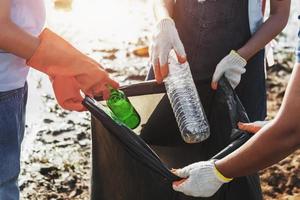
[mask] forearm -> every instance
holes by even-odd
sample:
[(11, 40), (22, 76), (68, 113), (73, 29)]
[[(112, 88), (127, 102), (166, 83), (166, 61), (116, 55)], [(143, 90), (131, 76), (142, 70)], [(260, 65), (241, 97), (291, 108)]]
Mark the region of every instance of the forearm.
[(245, 45), (238, 50), (238, 52), (241, 56), (247, 60), (248, 60), (253, 56), (259, 51), (262, 49), (283, 30), (287, 23), (289, 15), (290, 5), (290, 0), (286, 0), (281, 2), (279, 1), (275, 3), (274, 2), (278, 0), (272, 0), (271, 3), (276, 5), (271, 5), (271, 11), (270, 16), (268, 19)]
[(31, 35), (24, 31), (15, 24), (8, 19), (4, 19), (6, 20), (0, 20), (0, 49), (10, 53), (15, 54), (15, 55), (25, 59), (29, 59), (32, 56), (39, 44), (39, 39)]
[(153, 0), (153, 8), (155, 17), (157, 21), (161, 20), (162, 19), (172, 17), (173, 11), (174, 0)]
[(263, 129), (259, 132), (252, 138), (243, 146), (238, 150), (223, 159), (216, 162), (216, 166), (224, 176), (229, 177), (238, 177), (247, 175), (252, 174), (258, 171), (274, 164), (278, 162), (284, 158), (297, 149), (298, 145), (299, 144), (295, 144), (298, 138), (297, 133), (290, 132), (288, 133), (283, 130), (282, 127), (272, 126), (272, 125)]
[(216, 162), (216, 167), (220, 170), (222, 174), (228, 177), (237, 177), (251, 174), (257, 171), (276, 163), (284, 158), (299, 147), (300, 141), (300, 124), (299, 126), (300, 112), (300, 90), (299, 86), (300, 82), (300, 63), (294, 69), (291, 79), (291, 81), (286, 92), (280, 111), (274, 121), (262, 129), (238, 150), (226, 157)]

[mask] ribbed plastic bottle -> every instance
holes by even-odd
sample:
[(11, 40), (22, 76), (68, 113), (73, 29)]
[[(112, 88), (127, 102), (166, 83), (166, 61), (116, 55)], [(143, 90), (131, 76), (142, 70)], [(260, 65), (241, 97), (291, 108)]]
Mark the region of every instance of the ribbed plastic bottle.
[(171, 51), (169, 58), (169, 74), (165, 81), (165, 85), (167, 93), (169, 99), (177, 122), (183, 139), (187, 143), (198, 143), (203, 141), (207, 139), (210, 135), (210, 130), (207, 118), (202, 105), (194, 82), (192, 76), (190, 68), (188, 62), (181, 64), (178, 63), (175, 52)]

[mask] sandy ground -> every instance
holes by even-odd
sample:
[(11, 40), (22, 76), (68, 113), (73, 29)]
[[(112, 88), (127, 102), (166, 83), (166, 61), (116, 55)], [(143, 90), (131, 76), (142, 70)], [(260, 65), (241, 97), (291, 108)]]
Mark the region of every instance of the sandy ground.
[[(23, 145), (22, 168), (20, 183), (23, 200), (55, 200), (64, 199), (85, 200), (89, 199), (90, 161), (91, 136), (89, 122), (89, 113), (82, 113), (66, 112), (59, 108), (54, 99), (50, 83), (46, 77), (32, 70), (29, 77), (30, 90), (28, 108), (26, 138)], [(147, 73), (148, 58), (135, 55), (134, 50), (148, 45), (150, 36), (150, 28), (153, 24), (151, 10), (147, 1), (137, 0), (89, 0), (89, 2), (74, 0), (71, 9), (67, 6), (56, 4), (56, 10), (52, 1), (47, 1), (48, 17), (48, 26), (63, 36), (78, 48), (102, 64), (111, 74), (117, 80), (124, 84), (142, 81)], [(274, 116), (280, 105), (292, 68), (294, 58), (292, 52), (296, 43), (291, 41), (296, 41), (296, 10), (300, 10), (300, 1), (293, 0), (293, 10), (290, 24), (279, 39), (279, 43), (275, 48), (276, 65), (268, 70), (268, 103), (269, 119)], [(300, 179), (299, 166), (300, 162), (298, 151), (280, 163), (260, 172), (265, 199), (286, 199), (293, 200), (300, 199)]]

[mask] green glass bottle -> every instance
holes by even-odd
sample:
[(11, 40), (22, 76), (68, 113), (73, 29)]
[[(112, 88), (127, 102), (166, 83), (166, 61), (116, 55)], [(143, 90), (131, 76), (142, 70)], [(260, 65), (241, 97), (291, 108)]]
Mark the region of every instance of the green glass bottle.
[(110, 91), (111, 93), (109, 99), (106, 101), (107, 105), (113, 113), (118, 119), (120, 121), (129, 127), (129, 128), (134, 129), (138, 127), (140, 123), (141, 120), (139, 115), (124, 93), (122, 91), (111, 88), (110, 87)]

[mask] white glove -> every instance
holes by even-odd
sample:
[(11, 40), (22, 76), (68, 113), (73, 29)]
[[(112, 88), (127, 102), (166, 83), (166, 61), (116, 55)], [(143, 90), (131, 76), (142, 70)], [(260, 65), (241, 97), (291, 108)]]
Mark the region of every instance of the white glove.
[(170, 18), (163, 18), (156, 26), (153, 35), (152, 45), (150, 51), (151, 63), (154, 68), (155, 77), (158, 82), (162, 82), (162, 81), (168, 74), (168, 57), (171, 50), (174, 49), (177, 55), (178, 61), (181, 63), (185, 63), (186, 59), (186, 54), (182, 43), (179, 37), (174, 21)]
[(229, 55), (228, 55), (219, 62), (213, 75), (212, 84), (212, 88), (217, 90), (217, 86), (218, 82), (223, 75), (224, 74), (233, 88), (235, 89), (240, 82), (241, 78), (241, 75), (246, 72), (245, 65), (246, 67), (247, 61), (239, 55), (236, 51), (232, 50)]
[(232, 179), (227, 178), (222, 175), (215, 167), (214, 160), (208, 161), (195, 163), (181, 169), (176, 170), (174, 173), (178, 176), (182, 178), (187, 178), (185, 181), (178, 185), (177, 181), (173, 183), (173, 190), (181, 192), (186, 195), (196, 197), (209, 197), (215, 194), (218, 190), (223, 184), (231, 181)]

